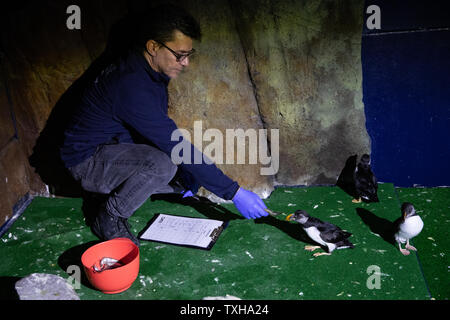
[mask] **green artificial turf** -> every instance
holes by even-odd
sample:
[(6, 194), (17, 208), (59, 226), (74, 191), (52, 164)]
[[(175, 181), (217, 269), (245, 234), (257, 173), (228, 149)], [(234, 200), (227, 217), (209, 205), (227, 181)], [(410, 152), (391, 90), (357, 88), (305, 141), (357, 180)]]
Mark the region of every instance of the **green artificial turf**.
[[(397, 189), (391, 184), (380, 184), (379, 191), (380, 203), (354, 204), (349, 196), (336, 187), (277, 188), (265, 202), (269, 208), (286, 214), (254, 220), (244, 220), (237, 212), (233, 204), (218, 205), (179, 201), (178, 197), (152, 197), (129, 220), (135, 234), (139, 233), (156, 213), (227, 220), (229, 224), (210, 251), (195, 249), (141, 240), (140, 255), (140, 271), (137, 279), (127, 291), (113, 295), (106, 295), (92, 288), (83, 275), (77, 292), (81, 299), (200, 299), (204, 297), (232, 295), (244, 299), (285, 299), (289, 300), (308, 299), (430, 299), (430, 294), (437, 299), (449, 299), (448, 285), (444, 290), (442, 282), (448, 279), (448, 271), (441, 269), (448, 266), (446, 228), (440, 223), (448, 210), (448, 189), (444, 189), (447, 203), (433, 218), (434, 202), (423, 205), (425, 229), (413, 242), (419, 250), (419, 261), (415, 253), (404, 257), (396, 247), (383, 238), (383, 229), (400, 215), (400, 198), (416, 197), (409, 190)], [(80, 265), (81, 253), (98, 240), (84, 222), (81, 199), (46, 198), (37, 197), (0, 240), (0, 283), (12, 285), (17, 279), (33, 273), (52, 273), (68, 278), (66, 271), (70, 265)], [(350, 239), (355, 245), (354, 249), (337, 250), (330, 256), (313, 257), (312, 253), (304, 250), (304, 245), (311, 244), (297, 223), (285, 221), (286, 215), (299, 209), (307, 210), (311, 215), (335, 224), (352, 233)], [(380, 279), (379, 288), (368, 288), (367, 283), (373, 283), (374, 276)], [(437, 280), (425, 279), (423, 275), (438, 278)], [(420, 189), (434, 194), (435, 189)], [(437, 255), (433, 262), (427, 257)], [(438, 235), (433, 228), (444, 233)]]

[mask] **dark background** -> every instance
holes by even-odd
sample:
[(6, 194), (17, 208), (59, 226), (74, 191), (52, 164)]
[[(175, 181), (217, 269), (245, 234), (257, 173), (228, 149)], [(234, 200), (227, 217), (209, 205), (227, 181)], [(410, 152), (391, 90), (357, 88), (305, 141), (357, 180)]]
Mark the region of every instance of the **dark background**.
[(379, 6), (381, 11), (381, 30), (368, 30), (365, 25), (362, 38), (363, 86), (363, 99), (365, 107), (367, 129), (372, 141), (372, 166), (379, 180), (385, 182), (391, 182), (398, 186), (406, 187), (413, 186), (450, 186), (450, 176), (449, 164), (450, 154), (450, 11), (448, 1), (397, 1), (381, 0), (379, 1), (366, 1), (365, 7), (375, 4)]

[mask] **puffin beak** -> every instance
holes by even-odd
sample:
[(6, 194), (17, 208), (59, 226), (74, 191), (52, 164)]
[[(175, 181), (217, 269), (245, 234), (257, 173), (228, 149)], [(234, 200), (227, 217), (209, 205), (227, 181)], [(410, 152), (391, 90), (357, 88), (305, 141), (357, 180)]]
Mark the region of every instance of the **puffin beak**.
[(286, 217), (286, 221), (291, 221), (291, 219), (293, 215), (294, 214), (291, 214)]
[(403, 219), (405, 220), (407, 216), (406, 210), (403, 214)]

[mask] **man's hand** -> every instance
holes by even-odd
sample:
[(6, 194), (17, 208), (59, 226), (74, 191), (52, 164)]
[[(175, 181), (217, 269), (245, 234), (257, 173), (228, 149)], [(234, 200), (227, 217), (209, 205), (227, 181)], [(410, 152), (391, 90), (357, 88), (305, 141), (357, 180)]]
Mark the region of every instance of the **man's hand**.
[(232, 200), (234, 204), (240, 213), (247, 219), (254, 219), (269, 215), (265, 210), (267, 208), (266, 206), (259, 196), (251, 191), (241, 188), (240, 187)]

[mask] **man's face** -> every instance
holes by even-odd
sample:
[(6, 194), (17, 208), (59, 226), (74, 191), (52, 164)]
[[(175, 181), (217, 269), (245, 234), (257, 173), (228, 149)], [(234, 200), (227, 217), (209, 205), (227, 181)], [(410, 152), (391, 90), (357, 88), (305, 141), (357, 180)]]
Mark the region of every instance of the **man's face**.
[[(155, 49), (151, 51), (152, 55), (149, 62), (151, 66), (155, 71), (164, 73), (171, 78), (176, 78), (181, 72), (185, 68), (189, 65), (189, 57), (186, 57), (178, 62), (176, 57), (170, 50), (165, 47), (161, 45), (156, 43)], [(181, 31), (175, 30), (173, 34), (173, 40), (165, 43), (166, 46), (177, 53), (182, 55), (188, 53), (192, 50), (192, 46), (193, 42), (191, 38), (185, 35)], [(155, 45), (155, 42), (152, 43)]]

